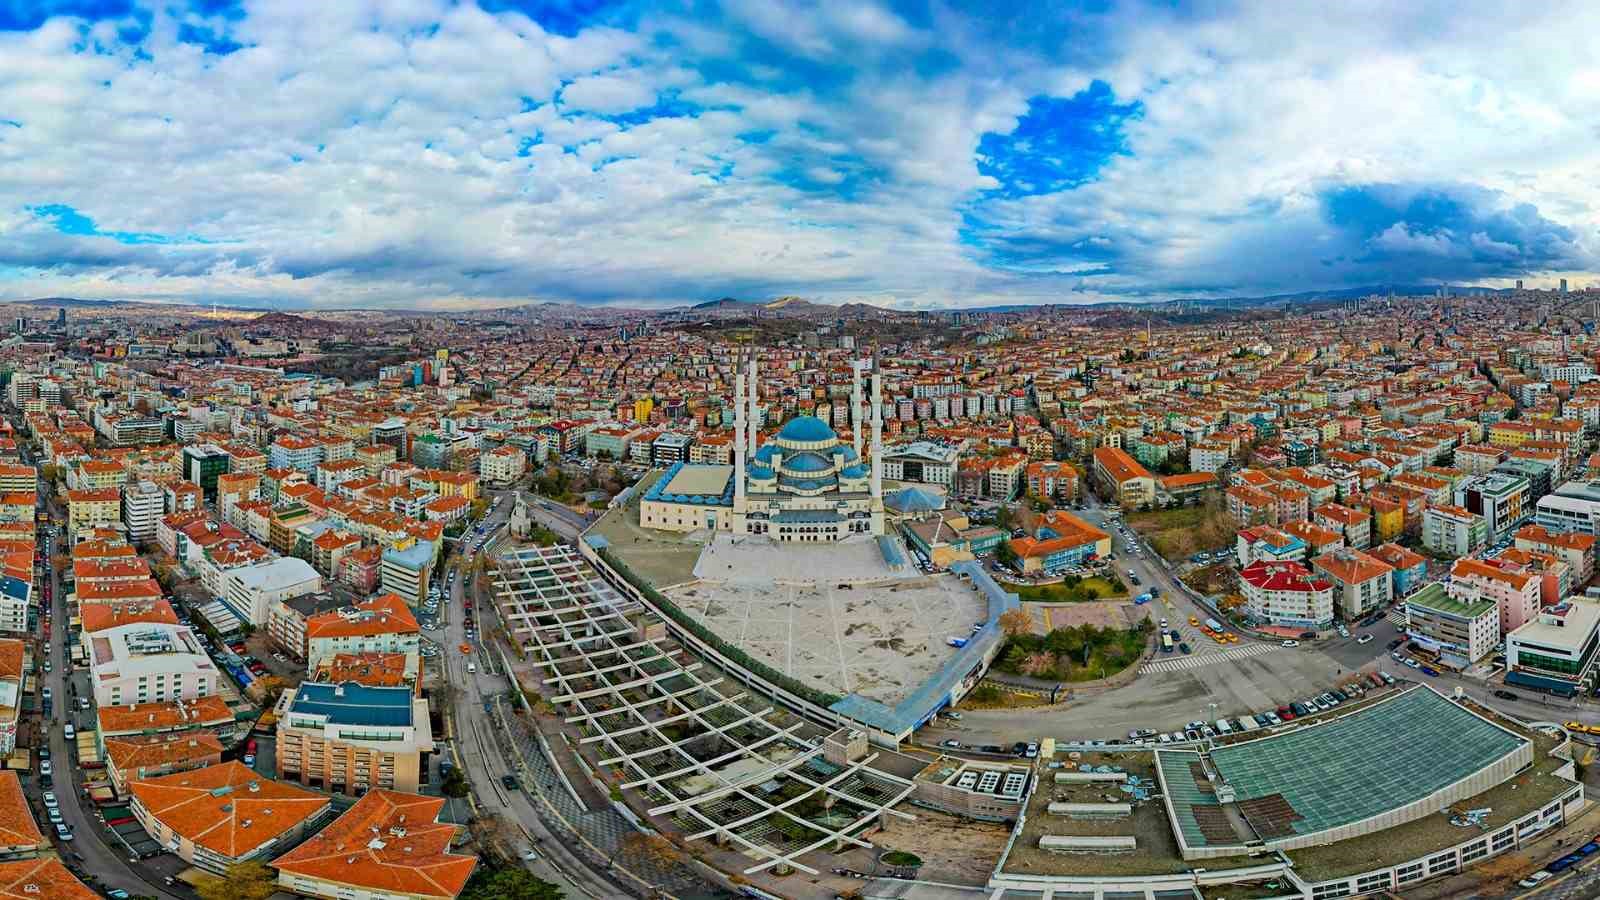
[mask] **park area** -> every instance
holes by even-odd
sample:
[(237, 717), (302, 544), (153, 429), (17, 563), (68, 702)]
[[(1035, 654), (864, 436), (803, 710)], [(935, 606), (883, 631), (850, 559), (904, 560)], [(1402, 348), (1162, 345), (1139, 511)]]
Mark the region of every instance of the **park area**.
[[(1055, 628), (1044, 634), (1024, 629), (1031, 621), (1031, 615), (1024, 612), (1016, 627), (1007, 627), (1007, 639), (993, 667), (1002, 673), (1063, 682), (1086, 681), (1109, 677), (1138, 662), (1142, 657), (1155, 625), (1148, 619), (1141, 619), (1131, 627), (1123, 628), (1086, 624)], [(1008, 621), (1002, 621), (1003, 628), (1012, 624)]]
[(1006, 583), (1005, 587), (1018, 595), (1020, 600), (1029, 602), (1050, 603), (1083, 602), (1125, 596), (1127, 591), (1121, 584), (1098, 576), (1084, 577), (1068, 575), (1062, 581), (1035, 585)]
[(1237, 527), (1220, 502), (1211, 502), (1204, 505), (1130, 514), (1126, 518), (1127, 524), (1140, 534), (1158, 554), (1170, 562), (1178, 563), (1199, 552), (1231, 547), (1235, 540)]

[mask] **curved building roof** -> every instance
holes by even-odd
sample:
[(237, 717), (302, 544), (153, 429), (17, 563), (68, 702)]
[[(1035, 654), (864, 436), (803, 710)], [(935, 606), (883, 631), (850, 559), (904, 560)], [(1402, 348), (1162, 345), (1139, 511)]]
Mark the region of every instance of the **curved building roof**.
[(814, 416), (799, 416), (785, 423), (777, 436), (778, 440), (802, 443), (816, 443), (836, 440), (836, 434), (826, 423)]
[(801, 452), (783, 459), (783, 468), (794, 472), (826, 472), (833, 470), (833, 464), (826, 458), (817, 452)]

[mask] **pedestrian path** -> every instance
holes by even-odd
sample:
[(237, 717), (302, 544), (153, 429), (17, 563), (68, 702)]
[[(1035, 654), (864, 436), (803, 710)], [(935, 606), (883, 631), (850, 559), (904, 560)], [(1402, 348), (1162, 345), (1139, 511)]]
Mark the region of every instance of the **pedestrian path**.
[(1140, 668), (1141, 674), (1183, 671), (1221, 662), (1254, 657), (1280, 648), (1268, 643), (1252, 643), (1215, 652), (1165, 658), (1147, 663)]
[(1400, 628), (1405, 628), (1408, 624), (1408, 619), (1403, 608), (1397, 608), (1388, 610), (1385, 616), (1386, 620), (1392, 624)]

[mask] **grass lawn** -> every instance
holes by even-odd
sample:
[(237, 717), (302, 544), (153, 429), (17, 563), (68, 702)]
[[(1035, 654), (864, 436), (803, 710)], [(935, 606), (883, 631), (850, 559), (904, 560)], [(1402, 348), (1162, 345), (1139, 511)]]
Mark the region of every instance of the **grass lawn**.
[(1127, 523), (1144, 537), (1155, 551), (1171, 562), (1179, 562), (1200, 551), (1208, 551), (1231, 546), (1236, 536), (1236, 526), (1220, 505), (1183, 507), (1174, 509), (1131, 514), (1126, 517)]
[(1038, 585), (1007, 585), (1024, 601), (1047, 602), (1084, 602), (1126, 595), (1126, 591), (1119, 582), (1113, 582), (1098, 576), (1083, 579), (1074, 587), (1060, 582)]

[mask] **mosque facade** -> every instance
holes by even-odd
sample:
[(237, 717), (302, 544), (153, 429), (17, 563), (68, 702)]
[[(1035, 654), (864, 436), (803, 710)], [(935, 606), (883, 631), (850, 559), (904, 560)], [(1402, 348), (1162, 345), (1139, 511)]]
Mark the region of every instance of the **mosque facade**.
[(862, 365), (855, 364), (852, 394), (853, 443), (844, 441), (820, 418), (800, 415), (786, 422), (775, 436), (757, 446), (757, 364), (752, 360), (746, 373), (736, 375), (734, 465), (674, 464), (653, 483), (640, 500), (640, 522), (644, 527), (679, 532), (707, 530), (766, 536), (776, 541), (833, 542), (859, 535), (881, 536), (884, 532), (881, 441), (882, 419), (879, 375), (872, 374), (871, 435), (870, 461), (862, 457)]

